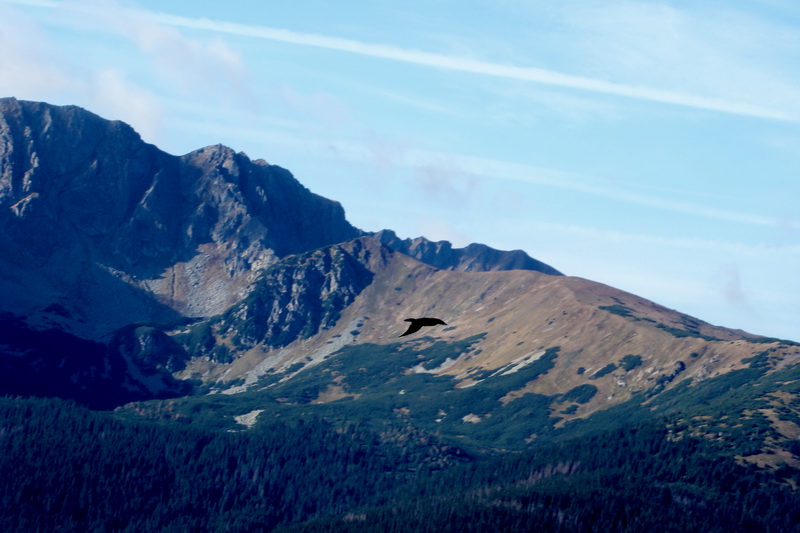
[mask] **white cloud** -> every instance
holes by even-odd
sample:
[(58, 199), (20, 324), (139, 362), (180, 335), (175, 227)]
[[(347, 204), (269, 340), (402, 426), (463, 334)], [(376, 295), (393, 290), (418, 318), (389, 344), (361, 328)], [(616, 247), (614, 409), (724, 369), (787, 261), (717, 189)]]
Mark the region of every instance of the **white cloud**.
[(160, 137), (162, 129), (163, 109), (155, 96), (150, 92), (128, 81), (122, 71), (115, 69), (94, 71), (87, 81), (86, 94), (88, 100), (92, 102), (92, 111), (108, 118), (120, 120), (132, 125), (141, 136), (148, 142), (156, 142)]
[(68, 73), (62, 66), (65, 59), (48, 40), (38, 26), (11, 7), (0, 5), (0, 92), (4, 96), (16, 96), (25, 97), (52, 94), (53, 88), (73, 85), (73, 81)]
[(46, 7), (51, 8), (59, 6), (59, 2), (51, 0), (5, 0), (6, 3), (13, 4), (23, 5), (37, 7)]
[[(77, 104), (110, 119), (120, 119), (132, 125), (148, 142), (159, 142), (163, 130), (164, 100), (174, 93), (178, 98), (197, 97), (206, 105), (218, 107), (245, 107), (252, 114), (259, 107), (249, 85), (248, 73), (241, 56), (220, 39), (190, 39), (177, 29), (159, 24), (148, 11), (126, 7), (114, 0), (71, 0), (60, 2), (24, 0), (0, 2), (0, 94), (60, 104)], [(91, 60), (58, 47), (48, 38), (51, 27), (104, 43)]]
[(59, 9), (75, 27), (83, 27), (92, 32), (109, 34), (133, 43), (152, 64), (159, 78), (185, 95), (206, 95), (234, 94), (250, 103), (254, 101), (247, 82), (248, 74), (241, 56), (220, 39), (202, 41), (186, 37), (175, 28), (160, 24), (153, 14), (145, 10), (127, 7), (114, 0), (69, 0), (59, 4)]
[[(47, 101), (52, 103), (81, 105), (107, 118), (124, 120), (133, 126), (147, 141), (157, 142), (161, 128), (162, 109), (152, 92), (130, 81), (121, 70), (113, 68), (88, 68), (50, 42), (46, 34), (39, 25), (16, 9), (6, 5), (0, 5), (0, 94), (31, 100)], [(51, 3), (35, 3), (47, 7)]]

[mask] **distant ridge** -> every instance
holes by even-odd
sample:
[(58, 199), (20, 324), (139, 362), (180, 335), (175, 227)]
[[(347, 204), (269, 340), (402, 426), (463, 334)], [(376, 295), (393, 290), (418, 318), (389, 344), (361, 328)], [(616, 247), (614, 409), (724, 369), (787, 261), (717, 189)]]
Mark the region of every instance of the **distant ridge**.
[(551, 275), (564, 275), (554, 268), (529, 256), (522, 250), (505, 251), (497, 250), (483, 244), (473, 243), (463, 248), (454, 248), (450, 242), (446, 241), (433, 242), (421, 237), (414, 239), (400, 239), (392, 230), (383, 230), (375, 234), (382, 244), (407, 255), (438, 268), (459, 271), (527, 270), (540, 272)]

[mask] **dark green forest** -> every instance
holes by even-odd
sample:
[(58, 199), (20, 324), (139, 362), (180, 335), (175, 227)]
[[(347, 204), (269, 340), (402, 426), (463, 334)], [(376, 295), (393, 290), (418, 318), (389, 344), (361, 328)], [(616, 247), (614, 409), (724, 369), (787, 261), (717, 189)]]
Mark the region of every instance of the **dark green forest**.
[[(685, 436), (679, 419), (654, 419), (559, 442), (548, 442), (523, 452), (482, 454), (462, 452), (431, 437), (406, 430), (405, 438), (394, 438), (357, 424), (335, 425), (317, 418), (259, 424), (250, 430), (232, 431), (137, 419), (128, 413), (92, 411), (65, 400), (0, 398), (0, 527), (1, 531), (432, 531), (629, 531), (780, 532), (800, 530), (800, 499), (789, 481), (799, 481), (796, 470), (771, 471), (742, 466), (707, 440)], [(450, 460), (424, 460), (445, 454)]]

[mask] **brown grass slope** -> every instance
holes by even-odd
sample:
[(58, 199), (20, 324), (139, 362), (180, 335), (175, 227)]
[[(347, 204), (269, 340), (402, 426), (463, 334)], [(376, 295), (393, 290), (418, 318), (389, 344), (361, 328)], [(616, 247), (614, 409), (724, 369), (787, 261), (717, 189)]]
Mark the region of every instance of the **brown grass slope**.
[[(456, 341), (481, 333), (486, 335), (468, 352), (430, 371), (455, 377), (458, 387), (480, 386), (480, 371), (514, 372), (539, 358), (548, 347), (561, 347), (553, 369), (518, 390), (509, 390), (502, 401), (507, 402), (527, 392), (551, 395), (564, 393), (580, 385), (591, 384), (598, 390), (587, 404), (568, 403), (553, 405), (553, 409), (573, 408), (565, 420), (580, 417), (628, 400), (634, 392), (666, 390), (690, 378), (696, 383), (748, 365), (742, 361), (774, 347), (782, 365), (800, 361), (800, 348), (772, 342), (753, 342), (758, 336), (709, 324), (612, 287), (576, 277), (556, 276), (527, 271), (457, 272), (435, 268), (369, 240), (366, 245), (373, 247), (368, 266), (375, 274), (373, 282), (345, 309), (337, 323), (331, 328), (278, 349), (253, 348), (229, 365), (212, 365), (196, 359), (183, 373), (183, 377), (200, 373), (210, 380), (245, 378), (244, 384), (225, 391), (231, 394), (252, 388), (266, 372), (292, 370), (288, 378), (337, 354), (343, 346), (362, 343), (386, 344), (417, 341), (426, 335), (434, 340)], [(436, 316), (449, 324), (426, 329), (417, 334), (399, 339), (406, 326), (405, 317)], [(332, 394), (319, 401), (336, 400), (339, 396)]]

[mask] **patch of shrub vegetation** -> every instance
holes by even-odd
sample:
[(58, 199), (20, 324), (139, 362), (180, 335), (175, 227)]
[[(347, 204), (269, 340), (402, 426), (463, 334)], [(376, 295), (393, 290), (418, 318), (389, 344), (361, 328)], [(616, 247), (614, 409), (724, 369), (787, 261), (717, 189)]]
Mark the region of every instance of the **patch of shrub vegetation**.
[(707, 341), (720, 341), (721, 339), (712, 336), (700, 334), (699, 332), (672, 327), (662, 323), (655, 324), (657, 328), (658, 328), (666, 331), (674, 336), (674, 337), (679, 338), (691, 337), (703, 339)]
[(752, 357), (742, 359), (742, 363), (749, 363), (749, 367), (754, 369), (759, 368), (769, 368), (769, 354), (773, 352), (773, 348), (769, 350), (766, 350)]
[(284, 373), (288, 375), (296, 372), (302, 369), (305, 365), (305, 364), (301, 362), (297, 362), (287, 367), (289, 368), (285, 369)]
[(590, 379), (598, 379), (616, 370), (617, 366), (613, 363), (609, 363), (609, 364), (600, 369), (591, 376), (590, 375)]
[(758, 344), (761, 343), (767, 344), (776, 343), (786, 346), (800, 346), (800, 342), (782, 339), (771, 337), (746, 337), (744, 340), (750, 343)]
[(209, 355), (210, 359), (215, 362), (225, 364), (233, 362), (234, 358), (233, 354), (227, 346), (223, 345), (216, 345), (211, 351)]
[(596, 386), (589, 384), (584, 384), (576, 387), (561, 396), (562, 401), (568, 401), (583, 404), (587, 403), (594, 397), (598, 390)]
[(636, 318), (631, 308), (620, 304), (615, 304), (608, 306), (599, 306), (598, 308), (606, 311), (616, 315), (628, 318)]
[(632, 354), (628, 354), (623, 357), (620, 361), (620, 365), (626, 372), (630, 371), (639, 366), (642, 365), (643, 361), (641, 356)]

